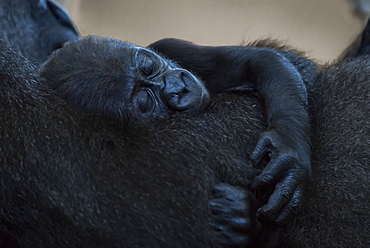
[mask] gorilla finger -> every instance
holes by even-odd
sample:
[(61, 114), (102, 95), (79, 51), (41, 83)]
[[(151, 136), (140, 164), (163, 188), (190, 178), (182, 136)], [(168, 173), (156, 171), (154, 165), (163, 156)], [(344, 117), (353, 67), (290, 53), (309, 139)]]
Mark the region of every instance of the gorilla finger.
[(235, 217), (230, 220), (230, 224), (229, 225), (231, 229), (236, 231), (245, 232), (250, 231), (252, 224), (252, 222), (250, 218), (242, 217)]
[(223, 230), (226, 228), (228, 228), (234, 231), (243, 232), (247, 232), (251, 231), (252, 221), (250, 218), (240, 216), (226, 215), (212, 215), (209, 220), (209, 224), (213, 227), (214, 230)]
[(296, 178), (294, 173), (288, 176), (281, 182), (277, 184), (274, 191), (265, 205), (260, 208), (257, 212), (258, 219), (262, 221), (275, 221), (276, 216), (277, 216), (283, 207), (287, 202), (291, 200), (295, 192), (298, 182)]
[(223, 183), (218, 183), (217, 186), (216, 184), (212, 190), (212, 194), (215, 196), (224, 197), (226, 197), (232, 194), (237, 191), (237, 188), (234, 186), (229, 185), (231, 184)]
[(218, 238), (221, 243), (227, 244), (228, 247), (245, 247), (248, 243), (250, 238), (248, 234), (246, 233), (234, 232), (234, 231), (227, 228), (217, 233)]
[(263, 137), (259, 139), (250, 157), (250, 161), (251, 160), (254, 167), (258, 168), (262, 168), (266, 165), (270, 159), (271, 149), (272, 145), (271, 141), (269, 137), (263, 136)]
[(231, 232), (228, 234), (227, 235), (229, 239), (228, 246), (235, 247), (245, 247), (248, 243), (250, 238), (248, 237), (250, 236), (244, 233), (237, 233)]
[(250, 210), (250, 206), (244, 201), (233, 201), (235, 202), (226, 201), (223, 199), (213, 199), (209, 201), (210, 211), (212, 214), (216, 215), (235, 216), (239, 216), (244, 217)]
[(301, 202), (303, 194), (301, 187), (297, 187), (297, 188), (294, 193), (292, 198), (288, 204), (280, 213), (277, 217), (275, 222), (276, 222), (278, 226), (282, 226), (282, 227), (288, 224), (292, 218), (298, 211), (299, 207), (301, 206)]
[(248, 200), (249, 192), (247, 189), (240, 187), (237, 186), (233, 186), (229, 184), (223, 183), (219, 183), (214, 187), (212, 192), (213, 198), (222, 198), (229, 201), (242, 203), (243, 202)]
[(221, 198), (218, 198), (216, 199), (211, 199), (209, 202), (210, 209), (212, 214), (224, 214), (230, 212), (230, 209), (232, 206), (233, 205)]
[(272, 185), (276, 183), (286, 172), (289, 168), (291, 163), (295, 162), (295, 158), (287, 154), (284, 154), (272, 159), (267, 165), (260, 175), (256, 176), (252, 183), (252, 188), (257, 189), (265, 186), (266, 185)]
[(213, 217), (215, 216), (211, 216), (208, 222), (212, 230), (213, 229), (214, 231), (218, 231), (222, 232), (225, 229), (226, 225), (222, 223), (218, 220), (218, 218)]

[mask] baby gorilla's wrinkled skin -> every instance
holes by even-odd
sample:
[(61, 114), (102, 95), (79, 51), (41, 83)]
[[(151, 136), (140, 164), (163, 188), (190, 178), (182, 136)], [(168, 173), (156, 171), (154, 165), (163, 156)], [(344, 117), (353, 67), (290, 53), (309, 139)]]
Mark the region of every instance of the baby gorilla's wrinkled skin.
[(131, 43), (105, 38), (90, 36), (90, 37), (66, 44), (63, 48), (53, 54), (47, 62), (41, 68), (41, 75), (47, 80), (54, 91), (68, 102), (86, 111), (96, 113), (113, 118), (125, 123), (134, 120), (146, 123), (156, 119), (162, 119), (174, 115), (194, 114), (202, 111), (209, 101), (209, 95), (202, 82), (188, 71), (179, 67), (174, 63), (158, 55), (149, 49), (137, 46)]

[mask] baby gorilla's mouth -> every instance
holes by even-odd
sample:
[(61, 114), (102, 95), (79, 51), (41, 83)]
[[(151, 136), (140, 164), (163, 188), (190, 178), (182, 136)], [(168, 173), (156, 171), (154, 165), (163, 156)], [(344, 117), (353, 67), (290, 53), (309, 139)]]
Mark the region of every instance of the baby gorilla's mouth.
[(177, 78), (170, 77), (166, 79), (166, 87), (165, 91), (168, 91), (164, 95), (164, 99), (166, 102), (170, 114), (180, 114), (197, 113), (203, 110), (209, 99), (209, 95), (202, 82), (195, 77), (189, 72), (183, 69), (180, 74)]
[(195, 93), (193, 93), (188, 91), (187, 94), (177, 95), (179, 94), (174, 94), (172, 98), (168, 101), (167, 102), (168, 109), (170, 115), (179, 114), (183, 115), (185, 114), (202, 112), (207, 106), (209, 101), (209, 95), (207, 91), (202, 91), (199, 95), (195, 96), (191, 95)]
[(183, 111), (187, 109), (189, 104), (191, 101), (190, 91), (186, 88), (183, 88), (180, 92), (176, 93), (173, 93), (169, 100), (167, 101), (168, 107), (174, 110), (179, 111)]

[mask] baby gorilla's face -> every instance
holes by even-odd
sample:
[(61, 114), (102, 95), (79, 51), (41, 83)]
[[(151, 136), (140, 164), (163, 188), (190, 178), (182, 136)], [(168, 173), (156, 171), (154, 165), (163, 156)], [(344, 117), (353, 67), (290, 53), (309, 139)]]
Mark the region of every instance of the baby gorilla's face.
[(132, 112), (139, 116), (153, 115), (159, 117), (165, 117), (171, 114), (186, 114), (199, 112), (209, 100), (209, 96), (202, 82), (188, 71), (179, 67), (173, 63), (161, 57), (152, 51), (145, 48), (136, 47), (133, 61), (134, 67), (136, 72), (130, 99), (132, 106)]
[(172, 115), (181, 115), (199, 113), (207, 104), (209, 100), (209, 95), (202, 82), (188, 71), (179, 67), (174, 63), (164, 58), (147, 48), (139, 47), (134, 44), (113, 39), (91, 36), (80, 40), (67, 43), (64, 47), (52, 54), (50, 58), (41, 68), (40, 72), (54, 91), (68, 102), (86, 111), (103, 115), (125, 122), (135, 120), (146, 122), (156, 119), (166, 118)]

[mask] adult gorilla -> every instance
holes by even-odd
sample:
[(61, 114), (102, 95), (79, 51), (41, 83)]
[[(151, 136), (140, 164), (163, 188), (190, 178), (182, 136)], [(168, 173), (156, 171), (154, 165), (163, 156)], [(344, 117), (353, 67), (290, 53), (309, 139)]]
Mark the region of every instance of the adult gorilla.
[[(241, 226), (249, 235), (251, 246), (262, 245), (260, 236), (254, 236), (256, 227), (253, 195), (242, 189), (248, 186), (257, 173), (246, 159), (264, 126), (261, 103), (258, 99), (228, 94), (218, 96), (204, 115), (194, 119), (184, 118), (170, 119), (155, 127), (125, 127), (101, 121), (101, 117), (87, 115), (73, 110), (57, 99), (39, 79), (32, 64), (4, 46), (1, 55), (1, 100), (2, 140), (0, 144), (2, 185), (1, 220), (2, 239), (28, 247), (51, 247), (55, 246), (76, 247), (222, 247), (223, 234), (230, 232), (228, 225), (217, 234), (209, 226), (208, 200), (214, 187), (219, 181), (242, 187), (237, 189), (227, 186), (215, 194), (222, 203), (221, 214), (237, 213), (233, 207), (252, 213)], [(365, 117), (369, 110), (369, 94), (367, 68), (370, 62), (360, 58), (324, 69), (321, 73), (318, 85), (310, 85), (314, 124), (314, 180), (302, 213), (286, 233), (285, 245), (291, 247), (344, 245), (366, 246), (369, 242), (368, 226), (369, 172), (369, 120)], [(300, 58), (289, 52), (284, 52), (299, 67)], [(236, 221), (241, 220), (237, 214)]]
[[(215, 99), (209, 111), (199, 119), (170, 120), (157, 127), (138, 128), (121, 126), (102, 122), (100, 117), (88, 115), (72, 110), (54, 96), (40, 80), (33, 64), (2, 44), (1, 51), (0, 117), (2, 121), (0, 149), (2, 184), (0, 212), (1, 238), (24, 247), (120, 247), (148, 246), (153, 247), (217, 247), (217, 236), (208, 225), (208, 200), (211, 191), (218, 180), (246, 187), (257, 173), (246, 159), (264, 126), (261, 103), (256, 99), (243, 96), (223, 95)], [(306, 245), (345, 245), (368, 244), (369, 238), (366, 227), (368, 218), (367, 205), (369, 172), (368, 168), (369, 150), (364, 148), (368, 139), (369, 127), (368, 119), (362, 117), (368, 112), (369, 93), (366, 68), (369, 62), (360, 59), (322, 71), (318, 85), (315, 103), (321, 104), (315, 113), (315, 172), (317, 179), (314, 191), (310, 193), (309, 211), (294, 228), (302, 228), (297, 232), (293, 232), (289, 242)], [(244, 210), (248, 210), (248, 202), (254, 198), (249, 193), (226, 186), (230, 191), (230, 207), (244, 205)], [(251, 210), (250, 222), (245, 225), (250, 232), (252, 241), (255, 224)], [(337, 159), (349, 153), (356, 158), (337, 165)], [(342, 118), (342, 113), (352, 117), (351, 121)], [(349, 226), (332, 232), (338, 225)], [(334, 97), (341, 97), (341, 102), (332, 101)], [(339, 206), (343, 198), (347, 200), (346, 204)], [(319, 237), (317, 227), (324, 229)], [(356, 182), (352, 180), (353, 175), (357, 175)], [(324, 180), (328, 177), (332, 178), (329, 183)], [(353, 215), (352, 206), (358, 215)], [(220, 234), (228, 232), (227, 227)], [(222, 195), (221, 200), (228, 198)]]
[(45, 61), (51, 52), (62, 46), (65, 42), (79, 38), (78, 33), (67, 12), (56, 2), (52, 0), (2, 0), (0, 3), (0, 36), (3, 40), (7, 41), (16, 49), (22, 52), (25, 56), (29, 56), (33, 58), (38, 62)]

